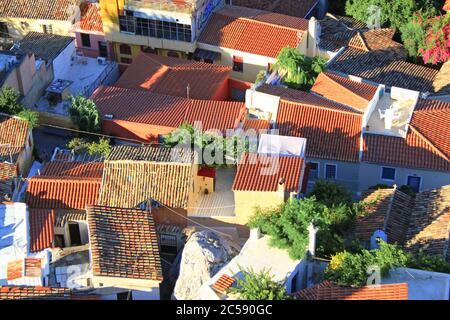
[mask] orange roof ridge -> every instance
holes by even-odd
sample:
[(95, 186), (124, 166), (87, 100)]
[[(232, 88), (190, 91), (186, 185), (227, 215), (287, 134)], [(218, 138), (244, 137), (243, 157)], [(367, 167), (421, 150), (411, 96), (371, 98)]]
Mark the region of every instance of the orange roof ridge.
[(445, 160), (450, 161), (449, 157), (446, 155), (428, 139), (417, 129), (411, 124), (409, 124), (409, 128), (422, 139), (428, 144), (432, 147), (432, 149), (436, 151), (439, 155), (445, 159)]

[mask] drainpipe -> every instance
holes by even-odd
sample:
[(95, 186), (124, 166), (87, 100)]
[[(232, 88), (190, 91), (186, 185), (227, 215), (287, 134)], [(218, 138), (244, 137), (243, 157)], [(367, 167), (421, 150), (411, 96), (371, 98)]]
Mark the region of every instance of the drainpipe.
[(309, 237), (308, 252), (310, 257), (314, 257), (315, 256), (316, 242), (316, 236), (318, 229), (319, 228), (313, 227), (315, 226), (311, 223), (309, 227), (308, 226)]

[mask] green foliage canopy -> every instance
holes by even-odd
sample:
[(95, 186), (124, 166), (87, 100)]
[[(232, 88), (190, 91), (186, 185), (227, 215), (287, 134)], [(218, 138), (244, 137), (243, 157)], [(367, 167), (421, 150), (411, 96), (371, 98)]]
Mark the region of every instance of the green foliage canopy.
[(71, 96), (70, 99), (71, 105), (69, 109), (69, 113), (70, 117), (74, 123), (78, 126), (80, 130), (91, 132), (100, 132), (101, 128), (101, 120), (100, 113), (97, 107), (93, 101), (80, 95), (78, 96)]
[(72, 150), (77, 154), (85, 152), (92, 156), (102, 156), (107, 157), (109, 154), (111, 149), (110, 145), (109, 140), (101, 137), (98, 141), (94, 141), (90, 142), (84, 139), (80, 138), (74, 138), (68, 143), (67, 147)]
[(283, 281), (275, 281), (268, 270), (264, 269), (257, 273), (252, 269), (241, 269), (240, 272), (242, 274), (242, 278), (237, 278), (237, 285), (228, 289), (226, 293), (236, 294), (240, 300), (286, 300), (290, 298), (286, 291), (284, 286)]
[(11, 115), (15, 115), (21, 112), (24, 108), (21, 104), (20, 101), (20, 94), (14, 89), (10, 87), (5, 87), (1, 89), (0, 94), (0, 112), (6, 113)]
[(302, 54), (295, 48), (289, 47), (285, 47), (280, 52), (277, 58), (277, 62), (275, 63), (274, 67), (280, 74), (284, 74), (282, 81), (288, 86), (295, 89), (308, 90), (312, 87), (318, 75), (325, 70), (325, 65), (326, 61), (322, 58), (318, 57), (311, 58)]

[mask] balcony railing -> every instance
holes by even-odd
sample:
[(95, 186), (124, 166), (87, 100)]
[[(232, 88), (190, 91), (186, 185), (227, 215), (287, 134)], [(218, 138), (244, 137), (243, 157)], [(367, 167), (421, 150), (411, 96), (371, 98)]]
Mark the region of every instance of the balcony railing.
[(142, 9), (151, 9), (155, 10), (164, 11), (184, 13), (190, 13), (194, 10), (194, 5), (186, 3), (182, 0), (175, 0), (177, 1), (168, 0), (125, 0), (125, 9), (129, 8)]

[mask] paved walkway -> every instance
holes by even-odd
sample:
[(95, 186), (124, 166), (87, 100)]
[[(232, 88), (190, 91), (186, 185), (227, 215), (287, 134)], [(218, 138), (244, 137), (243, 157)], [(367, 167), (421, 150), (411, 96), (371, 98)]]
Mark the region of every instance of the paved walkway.
[(236, 173), (236, 168), (226, 169), (217, 169), (216, 174), (216, 181), (215, 192), (211, 194), (202, 195), (198, 201), (196, 213), (189, 215), (195, 217), (203, 217), (226, 216), (234, 216), (234, 195), (232, 191), (232, 186)]

